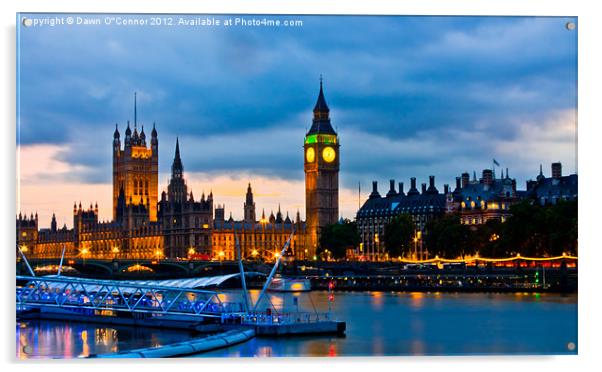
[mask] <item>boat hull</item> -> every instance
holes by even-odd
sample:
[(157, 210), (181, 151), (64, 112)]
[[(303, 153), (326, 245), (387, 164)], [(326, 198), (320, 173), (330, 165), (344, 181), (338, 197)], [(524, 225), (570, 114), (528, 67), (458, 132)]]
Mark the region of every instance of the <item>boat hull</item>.
[(311, 291), (311, 283), (309, 279), (292, 279), (278, 278), (273, 280), (267, 290), (273, 292), (306, 292)]

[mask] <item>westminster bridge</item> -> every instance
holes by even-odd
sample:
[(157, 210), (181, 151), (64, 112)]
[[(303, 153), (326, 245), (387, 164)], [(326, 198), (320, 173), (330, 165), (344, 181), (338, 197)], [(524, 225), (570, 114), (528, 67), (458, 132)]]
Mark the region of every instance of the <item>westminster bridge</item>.
[[(330, 281), (335, 281), (337, 290), (466, 291), (548, 291), (573, 292), (577, 290), (577, 259), (561, 259), (549, 262), (518, 260), (501, 264), (473, 265), (458, 264), (448, 265), (434, 264), (416, 265), (398, 262), (316, 261), (283, 261), (279, 269), (282, 275), (311, 278), (313, 289), (328, 289)], [(130, 259), (108, 260), (76, 258), (63, 260), (62, 275), (95, 278), (118, 279), (165, 279), (214, 276), (239, 273), (238, 261), (168, 260), (134, 260)], [(48, 275), (57, 274), (60, 259), (32, 259), (28, 260), (36, 275)], [(269, 274), (274, 262), (244, 261), (245, 272)], [(28, 269), (24, 261), (19, 259), (16, 266), (17, 275), (29, 275)], [(262, 274), (250, 283), (251, 287), (261, 286), (265, 278)]]

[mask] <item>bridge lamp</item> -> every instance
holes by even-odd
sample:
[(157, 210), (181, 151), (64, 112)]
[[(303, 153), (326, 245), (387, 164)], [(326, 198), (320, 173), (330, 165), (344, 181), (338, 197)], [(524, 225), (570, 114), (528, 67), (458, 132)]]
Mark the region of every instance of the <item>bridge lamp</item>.
[(85, 256), (86, 255), (90, 252), (89, 251), (87, 248), (83, 248), (80, 252), (81, 252), (81, 254)]
[(161, 257), (163, 254), (161, 250), (157, 250), (156, 249), (155, 254), (157, 257)]
[(225, 255), (226, 254), (222, 251), (221, 250), (218, 254), (220, 258), (223, 258)]
[(277, 252), (274, 253), (274, 258), (277, 258), (281, 255)]
[(22, 247), (21, 245), (21, 251), (24, 253), (26, 253), (28, 250), (27, 246), (23, 245)]
[(257, 250), (253, 250), (252, 253), (252, 254), (255, 258), (258, 254), (258, 251)]
[(119, 247), (116, 246), (112, 248), (112, 252), (115, 253), (119, 253)]
[(188, 250), (188, 254), (191, 255), (195, 254), (195, 249), (192, 247)]

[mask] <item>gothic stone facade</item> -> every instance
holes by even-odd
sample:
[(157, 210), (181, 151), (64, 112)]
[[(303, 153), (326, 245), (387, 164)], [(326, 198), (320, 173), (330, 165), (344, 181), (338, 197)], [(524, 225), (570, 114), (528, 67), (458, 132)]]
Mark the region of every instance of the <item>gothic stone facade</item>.
[(337, 136), (330, 123), (328, 110), (321, 85), (314, 113), (313, 125), (305, 137), (306, 208), (308, 223), (301, 221), (298, 210), (294, 222), (287, 216), (283, 219), (281, 211), (266, 218), (264, 213), (258, 221), (250, 183), (243, 207), (244, 217), (243, 221), (224, 220), (224, 206), (216, 207), (214, 219), (213, 193), (196, 201), (185, 180), (183, 164), (180, 154), (179, 141), (177, 141), (171, 176), (167, 189), (158, 199), (158, 136), (154, 123), (149, 146), (143, 125), (138, 133), (136, 101), (134, 105), (134, 132), (127, 121), (123, 148), (117, 126), (113, 136), (113, 220), (99, 221), (97, 204), (86, 209), (74, 203), (73, 214), (73, 227), (57, 229), (54, 215), (49, 228), (38, 229), (37, 215), (26, 218), (20, 214), (17, 218), (17, 242), (32, 258), (59, 258), (64, 248), (67, 257), (106, 259), (235, 259), (235, 235), (239, 238), (244, 258), (273, 259), (276, 251), (282, 248), (291, 233), (296, 232), (286, 255), (299, 259), (310, 259), (314, 254), (321, 228), (338, 220), (338, 192), (339, 146)]

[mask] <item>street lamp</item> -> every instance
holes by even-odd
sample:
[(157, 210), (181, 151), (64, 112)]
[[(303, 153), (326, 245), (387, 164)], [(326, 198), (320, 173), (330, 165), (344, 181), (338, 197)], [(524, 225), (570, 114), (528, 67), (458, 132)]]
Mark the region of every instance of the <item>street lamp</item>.
[(87, 254), (88, 256), (89, 250), (87, 248), (83, 248), (80, 250), (80, 254), (82, 255), (84, 262), (84, 266), (85, 264)]
[(268, 221), (264, 218), (263, 217), (260, 221), (262, 228), (262, 237), (263, 247), (262, 254), (265, 255), (266, 251), (265, 231), (265, 226), (267, 222)]
[[(377, 254), (380, 254), (379, 240), (379, 236), (378, 233), (375, 233), (374, 238), (374, 242), (376, 246), (376, 250)], [(374, 260), (374, 248), (373, 251), (373, 257), (372, 257)]]

